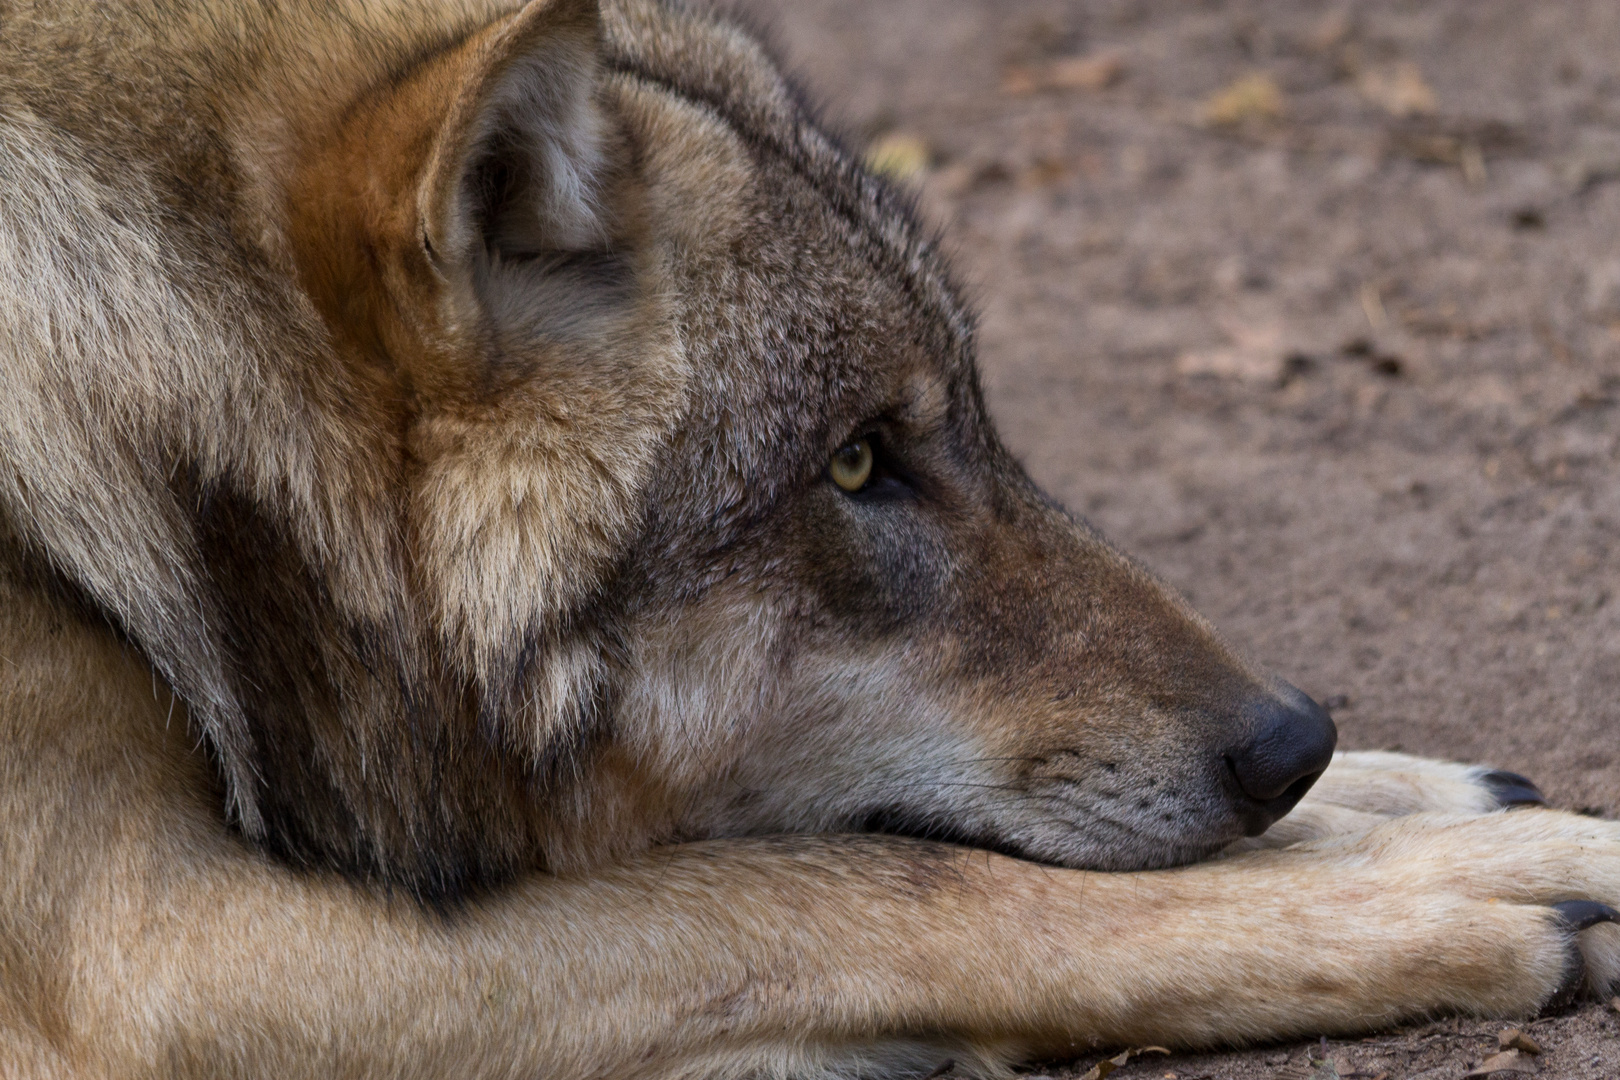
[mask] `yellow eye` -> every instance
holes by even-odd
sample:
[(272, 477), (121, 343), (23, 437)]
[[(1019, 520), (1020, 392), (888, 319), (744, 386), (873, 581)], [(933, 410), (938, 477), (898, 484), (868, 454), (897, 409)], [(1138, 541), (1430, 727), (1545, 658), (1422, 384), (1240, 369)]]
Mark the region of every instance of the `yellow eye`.
[(838, 486), (847, 492), (857, 492), (867, 484), (872, 472), (874, 457), (869, 440), (859, 439), (840, 448), (831, 457), (829, 467), (831, 477)]

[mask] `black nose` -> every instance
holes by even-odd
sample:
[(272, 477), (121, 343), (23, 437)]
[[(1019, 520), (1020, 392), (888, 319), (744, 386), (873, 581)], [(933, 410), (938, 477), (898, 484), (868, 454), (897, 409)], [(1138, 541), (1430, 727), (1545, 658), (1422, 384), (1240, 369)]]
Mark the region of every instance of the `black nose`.
[(1248, 739), (1226, 755), (1227, 763), (1243, 794), (1263, 806), (1256, 822), (1260, 831), (1289, 811), (1301, 799), (1329, 763), (1336, 743), (1337, 730), (1329, 714), (1308, 696), (1288, 684), (1280, 684), (1277, 693), (1253, 700), (1245, 708)]

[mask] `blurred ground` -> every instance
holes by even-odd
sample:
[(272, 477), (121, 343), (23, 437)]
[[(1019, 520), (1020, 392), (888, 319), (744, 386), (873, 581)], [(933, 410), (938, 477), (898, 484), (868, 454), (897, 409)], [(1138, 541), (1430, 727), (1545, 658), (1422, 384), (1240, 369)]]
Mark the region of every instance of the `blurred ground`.
[[(791, 64), (852, 132), (883, 142), (897, 171), (927, 164), (917, 178), (981, 303), (986, 387), (1006, 438), (1042, 484), (1176, 584), (1238, 644), (1333, 708), (1346, 748), (1391, 747), (1508, 767), (1532, 775), (1561, 806), (1620, 812), (1620, 7), (1611, 0), (1366, 0), (1360, 3), (975, 0), (759, 0)], [(1495, 1025), (1452, 1024), (1330, 1048), (1337, 1076), (1452, 1079), (1494, 1050)], [(1538, 1025), (1541, 1077), (1620, 1077), (1620, 1017), (1592, 1009)], [(1131, 1063), (1115, 1077), (1330, 1077), (1301, 1046)]]

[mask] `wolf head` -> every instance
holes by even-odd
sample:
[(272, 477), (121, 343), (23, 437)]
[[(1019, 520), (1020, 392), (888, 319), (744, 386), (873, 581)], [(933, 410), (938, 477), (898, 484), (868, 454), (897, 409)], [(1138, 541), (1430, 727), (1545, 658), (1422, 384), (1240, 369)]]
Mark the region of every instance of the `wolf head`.
[[(145, 548), (112, 535), (118, 582), (72, 548), (73, 531), (12, 493), (13, 532), (133, 638), (181, 694), (219, 762), (243, 829), (286, 856), (443, 894), (532, 865), (573, 868), (659, 842), (780, 831), (883, 831), (957, 841), (1065, 865), (1118, 870), (1200, 858), (1286, 814), (1328, 762), (1334, 728), (1308, 697), (1246, 665), (1170, 590), (1037, 490), (995, 436), (976, 380), (972, 321), (934, 244), (900, 196), (827, 136), (752, 38), (726, 20), (651, 1), (539, 0), (473, 29), (412, 27), (352, 93), (313, 73), (336, 47), (280, 42), (222, 124), (227, 184), (215, 224), (253, 238), (225, 258), (194, 237), (186, 249), (217, 260), (226, 285), (177, 281), (198, 321), (260, 320), (226, 361), (237, 397), (189, 404), (158, 375), (110, 436), (166, 531)], [(148, 615), (146, 609), (195, 613), (184, 633)], [(158, 435), (160, 414), (185, 435)]]

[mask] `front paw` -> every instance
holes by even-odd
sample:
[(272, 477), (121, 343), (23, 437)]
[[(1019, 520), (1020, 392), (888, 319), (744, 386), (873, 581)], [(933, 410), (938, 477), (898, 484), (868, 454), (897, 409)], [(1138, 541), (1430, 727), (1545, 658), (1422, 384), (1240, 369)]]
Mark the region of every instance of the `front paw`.
[(1407, 908), (1410, 927), (1423, 927), (1410, 947), (1422, 949), (1425, 940), (1453, 959), (1435, 977), (1454, 981), (1461, 1011), (1506, 1015), (1559, 1007), (1578, 995), (1604, 998), (1620, 990), (1620, 914), (1613, 905), (1620, 902), (1620, 824), (1544, 809), (1471, 817), (1425, 814), (1402, 817), (1361, 836), (1328, 838), (1295, 848), (1303, 856), (1377, 867), (1386, 897)]
[(1476, 815), (1511, 809), (1546, 805), (1546, 798), (1533, 782), (1519, 774), (1480, 765), (1468, 765), (1385, 751), (1335, 753), (1332, 764), (1296, 808), (1262, 836), (1237, 842), (1226, 853), (1282, 847), (1322, 837), (1366, 832), (1393, 817), (1430, 812)]
[(1518, 774), (1480, 765), (1469, 765), (1386, 751), (1361, 751), (1336, 753), (1331, 765), (1308, 795), (1306, 800), (1389, 817), (1424, 812), (1479, 814), (1514, 807), (1547, 804), (1544, 796), (1534, 783)]
[(1569, 900), (1551, 905), (1561, 922), (1569, 939), (1569, 957), (1565, 982), (1546, 1004), (1547, 1009), (1558, 1009), (1568, 1004), (1583, 992), (1590, 997), (1603, 997), (1609, 988), (1620, 984), (1620, 957), (1615, 950), (1620, 944), (1620, 934), (1612, 929), (1602, 933), (1582, 934), (1587, 930), (1600, 925), (1620, 925), (1620, 911), (1605, 903), (1587, 900)]

